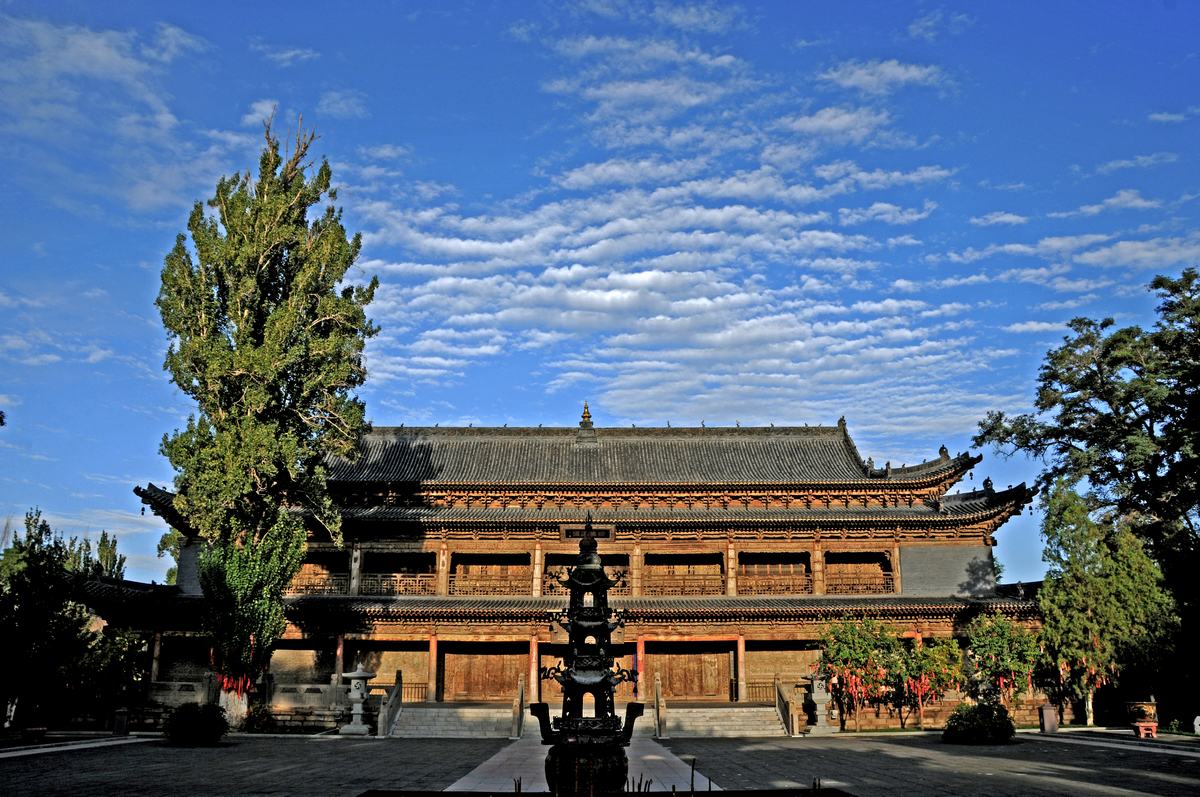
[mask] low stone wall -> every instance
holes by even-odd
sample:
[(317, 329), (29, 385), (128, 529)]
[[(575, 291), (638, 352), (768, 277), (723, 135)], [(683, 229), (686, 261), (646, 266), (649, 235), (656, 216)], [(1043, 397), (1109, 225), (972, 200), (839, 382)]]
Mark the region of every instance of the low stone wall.
[[(858, 724), (862, 731), (873, 730), (901, 729), (899, 712), (887, 706), (868, 706), (863, 709)], [(943, 699), (926, 706), (924, 710), (924, 730), (940, 730), (944, 727), (954, 709), (966, 700), (957, 693), (950, 693)], [(1037, 726), (1039, 722), (1038, 708), (1048, 701), (1040, 692), (1016, 700), (1009, 708), (1009, 713), (1017, 727)], [(916, 711), (910, 715), (905, 714), (904, 729), (917, 729), (921, 725)], [(845, 719), (845, 729), (852, 732), (856, 727), (853, 715), (849, 714)], [(1064, 724), (1072, 722), (1073, 711), (1068, 706), (1064, 718)]]

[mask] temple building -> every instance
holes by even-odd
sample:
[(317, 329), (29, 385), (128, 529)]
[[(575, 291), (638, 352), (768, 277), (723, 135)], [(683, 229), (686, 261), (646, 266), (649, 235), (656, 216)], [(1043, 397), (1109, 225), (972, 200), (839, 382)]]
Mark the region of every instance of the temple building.
[[(557, 684), (537, 679), (538, 669), (559, 662), (566, 636), (546, 623), (549, 611), (562, 608), (565, 595), (556, 575), (576, 557), (585, 528), (596, 538), (605, 568), (626, 574), (611, 603), (626, 611), (627, 624), (616, 639), (621, 666), (640, 670), (640, 687), (623, 683), (617, 699), (628, 699), (658, 678), (664, 697), (678, 702), (767, 702), (776, 674), (786, 680), (811, 677), (824, 625), (849, 616), (878, 618), (914, 637), (949, 636), (982, 610), (1033, 622), (1037, 609), (1031, 601), (996, 596), (992, 552), (997, 530), (1032, 499), (1027, 486), (948, 493), (982, 458), (944, 449), (920, 464), (880, 467), (860, 455), (842, 419), (834, 426), (727, 428), (594, 428), (586, 406), (578, 428), (374, 428), (364, 438), (356, 461), (330, 460), (329, 487), (343, 514), (343, 546), (314, 530), (288, 598), (289, 628), (272, 661), (273, 690), (302, 704), (307, 693), (319, 697), (335, 675), (357, 665), (382, 674), (402, 673), (405, 701), (472, 702), (511, 701), (523, 676), (531, 701), (557, 702)], [(154, 680), (170, 685), (194, 681), (204, 672), (207, 647), (196, 631), (200, 593), (195, 564), (200, 542), (189, 538), (180, 555), (178, 585), (136, 599), (127, 594), (121, 602), (146, 630), (157, 632)], [(150, 484), (135, 491), (152, 510), (187, 535), (167, 491)]]

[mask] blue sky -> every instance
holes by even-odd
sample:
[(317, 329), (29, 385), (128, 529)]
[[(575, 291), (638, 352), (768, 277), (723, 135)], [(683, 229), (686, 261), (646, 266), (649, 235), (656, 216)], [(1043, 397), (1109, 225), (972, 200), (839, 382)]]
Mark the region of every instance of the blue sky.
[[(368, 345), (367, 415), (377, 424), (574, 424), (586, 398), (599, 425), (831, 424), (844, 414), (863, 455), (902, 464), (964, 449), (987, 409), (1026, 410), (1040, 360), (1076, 314), (1144, 324), (1154, 316), (1149, 278), (1200, 262), (1200, 173), (1194, 144), (1200, 124), (1200, 12), (1193, 3), (638, 3), (601, 0), (574, 4), (509, 2), (324, 4), (0, 2), (0, 405), (10, 422), (0, 433), (0, 514), (17, 522), (34, 505), (67, 534), (117, 533), (133, 578), (161, 578), (167, 564), (153, 556), (162, 523), (140, 513), (132, 485), (172, 480), (157, 444), (190, 410), (160, 370), (166, 342), (154, 305), (160, 268), (194, 201), (210, 197), (217, 177), (255, 166), (265, 114), (286, 134), (300, 116), (321, 134), (316, 150), (331, 161), (348, 227), (365, 237), (354, 279), (381, 278), (371, 313), (383, 332)], [(1011, 579), (1040, 577), (1036, 515), (1028, 512), (1002, 529), (998, 553)], [(987, 452), (968, 489), (988, 475), (1000, 486), (1032, 478), (1036, 466)]]

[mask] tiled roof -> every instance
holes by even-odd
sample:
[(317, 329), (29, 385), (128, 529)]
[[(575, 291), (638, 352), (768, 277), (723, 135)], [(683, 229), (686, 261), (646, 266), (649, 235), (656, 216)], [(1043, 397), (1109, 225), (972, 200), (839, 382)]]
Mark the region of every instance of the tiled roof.
[[(626, 610), (627, 620), (635, 622), (677, 618), (712, 619), (739, 617), (757, 617), (765, 619), (838, 617), (847, 614), (865, 614), (882, 617), (918, 615), (951, 616), (970, 610), (993, 611), (1017, 616), (1036, 615), (1037, 607), (1035, 601), (1006, 598), (932, 598), (895, 595), (872, 597), (800, 596), (796, 597), (656, 597), (613, 598), (610, 602), (614, 608)], [(303, 596), (289, 599), (290, 611), (302, 614), (346, 614), (379, 617), (456, 620), (540, 619), (565, 606), (563, 597), (486, 597), (464, 598), (412, 596), (383, 597), (329, 596)]]
[(861, 459), (843, 424), (831, 427), (661, 428), (393, 428), (375, 428), (364, 437), (357, 461), (329, 460), (329, 478), (335, 482), (389, 482), (393, 483), (531, 485), (782, 484), (876, 482), (880, 480), (919, 481), (972, 466), (979, 459), (963, 454), (891, 471), (869, 468)]
[(1033, 493), (1022, 484), (1001, 492), (978, 491), (945, 496), (940, 503), (918, 503), (913, 506), (881, 507), (842, 506), (805, 508), (799, 505), (788, 508), (745, 508), (735, 500), (726, 508), (721, 507), (588, 509), (567, 505), (560, 508), (550, 503), (538, 507), (449, 507), (350, 506), (342, 510), (345, 518), (368, 522), (463, 523), (582, 523), (588, 515), (596, 523), (725, 523), (788, 524), (921, 523), (959, 523), (988, 517), (1028, 503)]

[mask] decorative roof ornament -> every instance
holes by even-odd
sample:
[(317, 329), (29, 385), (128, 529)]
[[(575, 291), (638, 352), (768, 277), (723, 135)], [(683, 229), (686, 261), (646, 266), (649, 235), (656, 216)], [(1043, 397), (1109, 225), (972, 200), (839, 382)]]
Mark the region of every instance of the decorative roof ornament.
[(579, 427), (587, 429), (593, 428), (592, 416), (587, 401), (584, 401), (583, 410)]

